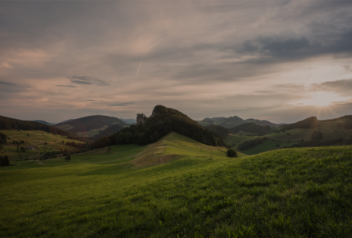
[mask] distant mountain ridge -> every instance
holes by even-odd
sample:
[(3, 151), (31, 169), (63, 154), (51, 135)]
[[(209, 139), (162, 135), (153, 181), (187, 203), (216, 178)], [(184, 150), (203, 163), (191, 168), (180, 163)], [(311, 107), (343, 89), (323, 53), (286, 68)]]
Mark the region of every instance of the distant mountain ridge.
[(56, 123), (50, 123), (43, 120), (35, 120), (32, 122), (36, 122), (51, 126), (55, 124)]
[(108, 127), (116, 124), (121, 126), (122, 127), (127, 126), (129, 125), (125, 122), (115, 117), (104, 116), (100, 115), (93, 115), (72, 120), (57, 124), (54, 126), (56, 127), (69, 132), (74, 133), (79, 136), (81, 137), (85, 137), (89, 138), (93, 137), (97, 135)]
[(77, 136), (69, 132), (62, 130), (59, 128), (41, 123), (32, 121), (25, 121), (17, 119), (0, 116), (0, 130), (40, 130), (55, 134), (66, 136), (69, 138), (80, 140)]
[(276, 124), (266, 120), (261, 120), (250, 118), (245, 120), (237, 116), (232, 116), (234, 117), (227, 117), (229, 118), (224, 117), (220, 117), (206, 118), (201, 121), (198, 121), (199, 124), (203, 126), (214, 125), (218, 125), (222, 126), (226, 128), (230, 128), (243, 124), (250, 122), (251, 122), (257, 125), (262, 126), (278, 127), (285, 124)]

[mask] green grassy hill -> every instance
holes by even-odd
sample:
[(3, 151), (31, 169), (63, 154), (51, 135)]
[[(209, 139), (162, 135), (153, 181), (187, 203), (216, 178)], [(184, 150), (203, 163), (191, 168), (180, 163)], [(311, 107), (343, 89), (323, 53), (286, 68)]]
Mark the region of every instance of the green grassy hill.
[(172, 133), (153, 144), (146, 146), (126, 145), (112, 146), (110, 151), (104, 148), (73, 156), (71, 162), (66, 162), (62, 159), (45, 160), (41, 165), (35, 162), (20, 162), (18, 166), (0, 168), (0, 211), (0, 237), (7, 237), (351, 237), (352, 205), (352, 159), (350, 146), (336, 147), (287, 149), (268, 152), (259, 155), (236, 158), (226, 158), (224, 148), (206, 146), (176, 133)]
[[(77, 148), (65, 144), (67, 142), (73, 142), (81, 144), (84, 142), (73, 139), (69, 139), (65, 136), (49, 133), (44, 131), (36, 130), (27, 131), (19, 130), (0, 130), (0, 133), (7, 135), (8, 139), (2, 150), (0, 150), (0, 156), (4, 156), (7, 155), (12, 162), (20, 160), (31, 159), (37, 159), (39, 153), (47, 152), (52, 151), (56, 151), (67, 150), (68, 152), (72, 152), (77, 151)], [(24, 141), (24, 144), (20, 144), (19, 147), (27, 147), (32, 146), (36, 148), (35, 150), (26, 150), (26, 152), (23, 152), (18, 149), (16, 144), (11, 143), (14, 141)], [(64, 144), (62, 142), (63, 140)]]
[[(323, 135), (323, 142), (334, 140), (341, 138), (345, 140), (352, 138), (352, 117), (347, 116), (343, 117), (330, 120), (320, 121), (313, 117), (291, 124), (285, 125), (277, 129), (272, 128), (268, 134), (262, 135), (269, 139), (264, 143), (243, 152), (250, 155), (264, 152), (265, 151), (276, 149), (278, 144), (281, 147), (285, 147), (311, 141), (311, 137), (314, 131), (320, 131)], [(226, 138), (226, 142), (231, 145), (235, 144), (235, 148), (237, 149), (239, 144), (246, 140), (252, 140), (259, 137), (255, 134), (240, 130), (237, 134), (237, 130), (229, 129), (229, 130), (232, 135), (230, 135)], [(246, 125), (245, 123), (237, 127), (240, 128)]]

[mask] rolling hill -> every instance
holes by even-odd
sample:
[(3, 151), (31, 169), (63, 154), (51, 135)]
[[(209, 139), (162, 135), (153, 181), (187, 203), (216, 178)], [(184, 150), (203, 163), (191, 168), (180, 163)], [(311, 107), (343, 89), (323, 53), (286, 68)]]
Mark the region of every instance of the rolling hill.
[(350, 237), (352, 232), (350, 223), (352, 219), (351, 203), (352, 163), (351, 146), (312, 148), (296, 148), (273, 151), (251, 156), (240, 154), (240, 158), (226, 158), (224, 148), (208, 146), (176, 133), (172, 133), (147, 146), (130, 145), (118, 145), (73, 155), (71, 162), (65, 162), (62, 158), (47, 160), (40, 164), (36, 161), (18, 162), (18, 166), (0, 167), (1, 204), (0, 202), (0, 237), (131, 237), (289, 237)]
[(56, 124), (55, 127), (59, 128), (66, 131), (73, 133), (80, 137), (90, 138), (95, 136), (110, 126), (117, 124), (123, 127), (128, 125), (128, 124), (115, 117), (112, 117), (97, 115), (93, 116), (89, 116), (76, 119), (64, 122), (65, 123)]
[[(7, 136), (7, 141), (4, 145), (3, 143), (3, 147), (0, 151), (0, 156), (8, 156), (11, 162), (11, 163), (15, 161), (30, 160), (42, 158), (48, 155), (47, 157), (59, 154), (62, 154), (62, 151), (67, 151), (68, 153), (72, 153), (80, 150), (85, 147), (85, 143), (81, 141), (75, 139), (71, 139), (66, 136), (43, 131), (41, 130), (0, 130), (0, 134), (1, 132)], [(79, 145), (78, 147), (75, 145)]]
[[(253, 125), (249, 127), (249, 131), (240, 127), (245, 127), (250, 124), (243, 124), (238, 126), (233, 129), (229, 129), (230, 134), (226, 139), (227, 143), (231, 145), (233, 148), (238, 149), (238, 146), (246, 141), (256, 140), (259, 135), (267, 137), (267, 140), (264, 140), (259, 144), (243, 151), (245, 154), (253, 154), (260, 153), (265, 151), (288, 147), (303, 147), (337, 145), (348, 145), (352, 144), (352, 116), (345, 116), (328, 120), (318, 120), (317, 117), (312, 117), (290, 124), (281, 125), (280, 127), (271, 129)], [(322, 139), (319, 141), (312, 141), (312, 134), (318, 132), (322, 134)]]
[(154, 107), (151, 117), (147, 118), (144, 124), (138, 125), (132, 125), (123, 129), (117, 133), (109, 136), (100, 138), (92, 144), (93, 149), (117, 144), (129, 144), (133, 143), (143, 145), (153, 143), (171, 132), (176, 132), (180, 134), (191, 138), (197, 141), (208, 145), (223, 146), (227, 146), (226, 142), (218, 134), (203, 127), (183, 113), (177, 110), (160, 105)]

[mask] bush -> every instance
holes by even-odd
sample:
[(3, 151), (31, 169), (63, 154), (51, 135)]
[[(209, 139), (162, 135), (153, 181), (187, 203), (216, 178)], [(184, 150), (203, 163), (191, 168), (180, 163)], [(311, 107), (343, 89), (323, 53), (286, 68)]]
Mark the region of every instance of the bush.
[(68, 163), (71, 159), (70, 155), (67, 155), (65, 158), (65, 159)]
[(228, 149), (226, 153), (227, 157), (233, 157), (231, 158), (236, 157), (237, 157), (237, 152), (233, 149), (229, 148), (231, 149)]
[(321, 141), (323, 138), (323, 134), (319, 131), (315, 131), (312, 133), (311, 140), (312, 141)]
[(0, 156), (0, 165), (3, 166), (10, 166), (10, 164), (8, 156)]

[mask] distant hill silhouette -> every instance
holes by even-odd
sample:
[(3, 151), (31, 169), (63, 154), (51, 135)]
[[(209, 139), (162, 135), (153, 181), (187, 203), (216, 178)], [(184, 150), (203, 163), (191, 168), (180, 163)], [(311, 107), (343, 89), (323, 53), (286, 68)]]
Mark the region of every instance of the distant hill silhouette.
[(277, 127), (285, 124), (276, 124), (269, 121), (250, 118), (245, 120), (237, 116), (232, 116), (234, 117), (227, 117), (229, 118), (224, 117), (220, 117), (206, 118), (201, 121), (198, 121), (199, 124), (206, 127), (206, 126), (211, 125), (218, 125), (222, 126), (226, 128), (230, 128), (249, 122), (251, 122), (257, 125), (264, 126)]
[(299, 121), (295, 123), (285, 125), (281, 127), (281, 131), (284, 131), (294, 129), (299, 129), (297, 128), (304, 129), (311, 129), (316, 127), (318, 123), (318, 121), (317, 117), (313, 116), (303, 120)]
[(133, 143), (141, 145), (145, 145), (150, 143), (154, 143), (162, 137), (173, 131), (202, 143), (209, 145), (220, 146), (227, 146), (226, 142), (218, 134), (203, 127), (183, 113), (177, 110), (160, 105), (155, 106), (151, 116), (146, 120), (144, 124), (138, 125), (131, 125), (112, 135), (107, 137), (103, 137), (95, 141), (92, 145), (93, 148), (99, 148), (116, 144), (128, 144)]
[(12, 129), (19, 130), (40, 130), (55, 134), (66, 136), (73, 139), (82, 140), (79, 138), (75, 135), (69, 132), (60, 129), (56, 127), (43, 124), (38, 122), (30, 121), (25, 121), (6, 117), (0, 116), (0, 130), (14, 130)]
[[(115, 117), (111, 117), (98, 115), (93, 115), (95, 116), (89, 116), (76, 119), (57, 124), (54, 126), (64, 130), (76, 134), (87, 133), (85, 137), (90, 137), (94, 136), (108, 127), (116, 124), (122, 126), (127, 126), (128, 124), (119, 119)], [(93, 130), (94, 130), (95, 135), (91, 135)]]
[(218, 124), (226, 128), (230, 128), (244, 123), (246, 122), (241, 118), (237, 116), (235, 116), (227, 118), (220, 123)]
[(51, 126), (55, 124), (54, 123), (50, 123), (42, 120), (34, 120), (34, 122), (36, 122)]
[(228, 129), (229, 132), (232, 133), (238, 133), (241, 131), (252, 133), (258, 135), (264, 135), (270, 132), (271, 130), (270, 126), (268, 125), (265, 126), (257, 125), (252, 122), (248, 122)]

